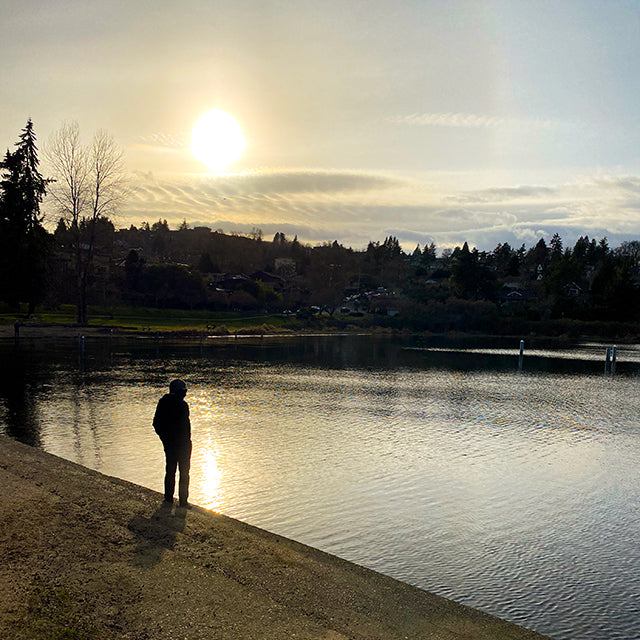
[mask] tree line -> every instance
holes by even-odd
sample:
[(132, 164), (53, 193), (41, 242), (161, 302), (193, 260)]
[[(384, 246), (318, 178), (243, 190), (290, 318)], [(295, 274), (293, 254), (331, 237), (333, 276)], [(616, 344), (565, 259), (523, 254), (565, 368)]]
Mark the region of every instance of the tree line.
[(8, 149), (0, 165), (0, 272), (3, 284), (0, 288), (0, 299), (13, 307), (21, 301), (28, 302), (30, 315), (51, 291), (53, 272), (52, 263), (58, 250), (51, 235), (44, 228), (40, 206), (47, 195), (53, 200), (72, 238), (67, 248), (72, 251), (72, 276), (74, 280), (74, 301), (77, 307), (78, 324), (87, 324), (87, 304), (93, 276), (96, 235), (97, 230), (121, 205), (126, 195), (126, 179), (123, 167), (122, 153), (109, 133), (98, 130), (88, 145), (81, 143), (79, 127), (76, 123), (64, 124), (51, 138), (45, 152), (52, 174), (46, 178), (40, 173), (37, 144), (33, 123), (29, 118), (13, 151)]
[[(335, 241), (312, 247), (277, 232), (272, 240), (265, 240), (259, 228), (247, 235), (225, 233), (204, 227), (191, 228), (186, 220), (173, 231), (165, 219), (117, 230), (111, 220), (127, 195), (127, 182), (122, 167), (122, 154), (109, 135), (99, 131), (88, 146), (82, 146), (77, 125), (64, 125), (51, 139), (44, 152), (53, 175), (41, 176), (33, 123), (29, 119), (13, 151), (8, 149), (0, 167), (0, 300), (12, 308), (25, 301), (33, 314), (37, 305), (76, 304), (78, 324), (86, 324), (88, 304), (131, 305), (181, 308), (309, 314), (322, 310), (332, 317), (348, 315), (352, 322), (365, 322), (357, 318), (378, 318), (379, 323), (419, 330), (445, 331), (453, 329), (486, 331), (524, 321), (531, 323), (558, 320), (636, 322), (640, 314), (640, 241), (628, 241), (612, 249), (605, 238), (580, 237), (573, 247), (565, 247), (558, 233), (547, 242), (542, 238), (531, 248), (500, 243), (491, 251), (480, 251), (467, 245), (439, 250), (433, 243), (406, 253), (395, 236), (370, 242), (364, 250), (354, 250)], [(44, 229), (40, 208), (45, 196), (53, 201), (59, 220), (53, 234)]]

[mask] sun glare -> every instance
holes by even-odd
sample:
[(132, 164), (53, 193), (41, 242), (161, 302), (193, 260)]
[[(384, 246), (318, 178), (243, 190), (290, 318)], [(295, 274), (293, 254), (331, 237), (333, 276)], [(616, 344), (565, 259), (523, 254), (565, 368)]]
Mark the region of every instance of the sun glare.
[(193, 494), (197, 495), (198, 503), (208, 509), (221, 509), (223, 506), (222, 486), (223, 472), (220, 455), (215, 445), (209, 443), (204, 452), (203, 456), (194, 461), (193, 476), (196, 480)]
[(192, 152), (195, 157), (207, 166), (210, 171), (224, 171), (240, 158), (245, 148), (245, 139), (241, 128), (237, 121), (230, 114), (218, 109), (214, 109), (205, 113), (197, 120), (192, 131), (191, 146)]

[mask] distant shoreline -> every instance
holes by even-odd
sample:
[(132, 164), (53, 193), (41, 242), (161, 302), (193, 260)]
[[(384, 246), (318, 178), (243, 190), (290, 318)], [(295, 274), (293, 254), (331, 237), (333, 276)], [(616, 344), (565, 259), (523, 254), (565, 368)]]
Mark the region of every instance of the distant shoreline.
[[(20, 325), (19, 334), (20, 339), (29, 340), (35, 339), (68, 338), (76, 339), (81, 336), (107, 339), (111, 338), (197, 340), (241, 337), (246, 338), (258, 337), (363, 335), (382, 336), (415, 336), (480, 339), (494, 338), (502, 340), (509, 339), (531, 341), (556, 341), (559, 345), (593, 341), (614, 342), (619, 345), (640, 343), (640, 335), (611, 336), (593, 335), (587, 333), (575, 336), (534, 334), (515, 334), (511, 335), (453, 331), (444, 333), (418, 332), (400, 329), (392, 329), (376, 327), (370, 328), (353, 327), (348, 329), (309, 328), (292, 331), (275, 327), (248, 327), (243, 330), (223, 332), (201, 329), (171, 330), (152, 330), (93, 324), (87, 326), (59, 323), (45, 323), (28, 321)], [(14, 339), (14, 325), (0, 324), (0, 339)]]

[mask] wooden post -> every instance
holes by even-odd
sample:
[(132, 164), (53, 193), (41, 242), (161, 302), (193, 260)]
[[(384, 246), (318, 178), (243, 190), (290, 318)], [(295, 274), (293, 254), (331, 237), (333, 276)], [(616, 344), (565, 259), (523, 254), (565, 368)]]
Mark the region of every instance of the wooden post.
[(85, 353), (85, 335), (78, 335), (78, 359), (80, 371), (84, 369)]
[(519, 370), (523, 370), (523, 365), (524, 345), (524, 340), (521, 340), (520, 343), (519, 361), (518, 366)]

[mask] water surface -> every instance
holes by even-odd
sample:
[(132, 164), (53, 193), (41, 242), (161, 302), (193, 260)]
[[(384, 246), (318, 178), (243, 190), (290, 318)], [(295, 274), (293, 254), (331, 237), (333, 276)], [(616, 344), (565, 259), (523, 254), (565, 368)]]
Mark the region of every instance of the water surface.
[(192, 501), (329, 552), (559, 639), (640, 639), (640, 555), (637, 542), (640, 509), (639, 354), (637, 347), (620, 348), (616, 376), (604, 376), (604, 345), (593, 344), (577, 347), (537, 344), (527, 349), (522, 372), (518, 370), (518, 344), (466, 344), (344, 336), (171, 343), (166, 341), (87, 341), (83, 354), (72, 341), (0, 345), (4, 363), (0, 396), (0, 426), (9, 435), (108, 474), (161, 490), (164, 454), (150, 423), (156, 402), (173, 376), (188, 380), (193, 429)]

